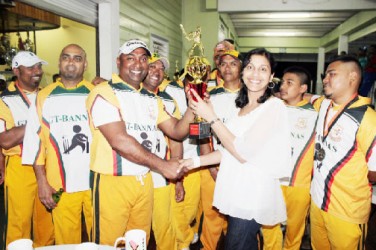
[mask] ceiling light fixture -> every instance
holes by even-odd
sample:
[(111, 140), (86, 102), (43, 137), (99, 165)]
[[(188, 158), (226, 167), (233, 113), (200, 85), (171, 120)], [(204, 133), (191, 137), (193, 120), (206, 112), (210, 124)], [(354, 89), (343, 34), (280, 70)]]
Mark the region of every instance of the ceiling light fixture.
[(270, 18), (299, 18), (310, 17), (311, 15), (310, 13), (306, 12), (287, 13), (284, 13), (280, 12), (278, 13), (269, 13), (268, 16)]
[(266, 36), (272, 37), (285, 36), (294, 36), (297, 34), (294, 32), (286, 32), (280, 31), (282, 32), (265, 32), (263, 33), (265, 37)]

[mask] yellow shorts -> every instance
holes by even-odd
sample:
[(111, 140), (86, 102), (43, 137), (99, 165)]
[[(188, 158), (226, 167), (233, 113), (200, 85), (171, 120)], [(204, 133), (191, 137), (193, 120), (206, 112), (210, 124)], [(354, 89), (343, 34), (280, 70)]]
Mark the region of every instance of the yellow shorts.
[(311, 243), (314, 250), (345, 250), (364, 249), (365, 240), (366, 236), (367, 228), (366, 224), (356, 224), (345, 221), (338, 218), (322, 210), (315, 205), (314, 202), (311, 202), (310, 216), (311, 230)]
[(100, 244), (113, 245), (115, 241), (118, 237), (124, 236), (125, 232), (134, 229), (141, 229), (145, 231), (147, 236), (147, 242), (150, 236), (153, 202), (153, 184), (150, 172), (143, 176), (113, 176), (94, 173), (93, 196), (93, 212), (94, 216), (93, 233), (93, 241)]

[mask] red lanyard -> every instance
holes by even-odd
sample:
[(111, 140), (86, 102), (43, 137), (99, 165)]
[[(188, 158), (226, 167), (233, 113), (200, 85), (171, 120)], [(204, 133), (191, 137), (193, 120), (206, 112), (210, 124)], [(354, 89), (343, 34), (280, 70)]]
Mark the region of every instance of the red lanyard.
[(328, 126), (326, 126), (328, 115), (330, 109), (333, 105), (333, 104), (332, 100), (331, 103), (328, 107), (326, 113), (323, 128), (323, 140), (321, 141), (324, 141), (332, 128), (336, 122), (337, 122), (340, 117), (351, 104), (353, 104), (357, 99), (358, 101), (358, 94), (354, 94), (351, 100), (338, 111), (331, 119), (328, 124)]
[(25, 103), (26, 103), (29, 108), (31, 103), (29, 99), (21, 87), (19, 85), (17, 80), (15, 83), (16, 90), (17, 89), (20, 93), (21, 97)]

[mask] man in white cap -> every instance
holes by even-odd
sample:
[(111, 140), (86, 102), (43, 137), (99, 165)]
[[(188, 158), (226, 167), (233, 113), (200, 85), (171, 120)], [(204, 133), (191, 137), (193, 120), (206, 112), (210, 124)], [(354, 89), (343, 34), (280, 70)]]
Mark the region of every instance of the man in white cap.
[(94, 173), (93, 195), (94, 217), (93, 238), (96, 243), (112, 245), (119, 236), (132, 229), (141, 229), (146, 232), (147, 242), (150, 234), (153, 200), (153, 183), (151, 178), (150, 169), (157, 171), (169, 179), (175, 179), (183, 175), (176, 160), (167, 161), (160, 158), (153, 153), (157, 143), (157, 130), (159, 129), (170, 138), (179, 140), (188, 134), (189, 124), (195, 118), (192, 111), (186, 112), (185, 116), (179, 121), (170, 116), (164, 109), (162, 101), (143, 89), (141, 83), (147, 75), (149, 67), (148, 60), (151, 54), (145, 43), (139, 40), (129, 40), (120, 47), (117, 62), (119, 74), (113, 74), (112, 79), (96, 86), (88, 96), (87, 105), (93, 137), (93, 141), (91, 149), (91, 169)]
[(53, 235), (53, 231), (52, 216), (41, 203), (37, 195), (37, 184), (35, 175), (32, 167), (28, 165), (22, 165), (21, 160), (25, 127), (28, 114), (29, 106), (35, 102), (36, 96), (43, 74), (42, 65), (48, 63), (38, 58), (33, 52), (21, 51), (12, 59), (12, 67), (14, 75), (17, 76), (17, 80), (10, 83), (8, 87), (0, 96), (0, 146), (3, 150), (6, 159), (5, 174), (5, 201), (6, 207), (5, 214), (7, 223), (5, 227), (6, 245), (15, 240), (23, 238), (31, 238), (33, 234), (34, 247), (53, 244), (54, 240)]

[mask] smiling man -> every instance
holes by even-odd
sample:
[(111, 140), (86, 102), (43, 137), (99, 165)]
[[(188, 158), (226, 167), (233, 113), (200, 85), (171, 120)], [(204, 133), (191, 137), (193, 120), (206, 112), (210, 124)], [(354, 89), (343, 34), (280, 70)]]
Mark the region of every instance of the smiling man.
[(148, 241), (150, 233), (153, 203), (153, 183), (151, 178), (150, 169), (157, 171), (169, 179), (176, 179), (184, 173), (179, 170), (179, 165), (177, 161), (167, 161), (156, 156), (152, 150), (156, 148), (158, 129), (171, 138), (179, 140), (188, 134), (189, 124), (194, 118), (192, 111), (187, 112), (181, 120), (174, 119), (165, 111), (162, 101), (143, 88), (141, 83), (145, 78), (149, 69), (148, 60), (151, 54), (145, 43), (140, 40), (128, 40), (120, 47), (117, 60), (118, 74), (113, 74), (112, 79), (96, 86), (88, 97), (87, 104), (93, 137), (93, 146), (91, 152), (91, 169), (94, 173), (93, 200), (95, 214), (93, 236), (96, 243), (112, 245), (119, 236), (132, 229), (141, 229), (146, 232)]
[(23, 147), (25, 128), (30, 106), (35, 102), (36, 97), (43, 74), (42, 65), (48, 64), (33, 53), (26, 51), (21, 51), (12, 59), (12, 66), (13, 72), (18, 80), (9, 84), (8, 88), (0, 95), (0, 148), (3, 148), (3, 152), (5, 156), (5, 195), (6, 213), (5, 215), (7, 223), (5, 229), (6, 241), (6, 245), (15, 240), (23, 238), (31, 238), (33, 234), (34, 247), (53, 244), (53, 227), (51, 214), (47, 212), (43, 205), (41, 204), (37, 195), (37, 183), (32, 167), (28, 165), (22, 165), (21, 160), (22, 154), (26, 153)]
[[(81, 242), (81, 213), (85, 215), (86, 231), (90, 233), (92, 222), (92, 213), (89, 164), (90, 160), (90, 150), (91, 136), (85, 102), (88, 94), (94, 86), (83, 78), (84, 73), (88, 65), (85, 50), (76, 44), (69, 44), (62, 49), (59, 59), (59, 66), (60, 78), (54, 83), (49, 85), (38, 93), (36, 103), (36, 109), (31, 110), (26, 131), (24, 146), (26, 153), (23, 157), (23, 163), (34, 165), (34, 169), (38, 184), (39, 197), (46, 208), (52, 210), (55, 229), (55, 244), (72, 244)], [(52, 195), (62, 188), (64, 191), (58, 204), (53, 200)]]
[[(173, 213), (171, 196), (174, 196), (177, 202), (181, 202), (184, 198), (184, 189), (181, 181), (174, 184), (160, 174), (154, 171), (151, 171), (154, 187), (154, 200), (152, 222), (152, 227), (157, 247), (157, 249), (175, 249), (176, 239), (177, 234), (173, 224)], [(173, 116), (177, 118), (181, 117), (176, 101), (166, 92), (161, 89), (161, 84), (164, 79), (164, 72), (169, 68), (169, 63), (167, 59), (160, 56), (155, 52), (149, 60), (149, 72), (143, 82), (143, 87), (148, 90), (151, 94), (159, 97), (163, 102), (166, 111)], [(152, 151), (162, 159), (182, 159), (183, 153), (183, 146), (181, 142), (172, 140), (164, 135), (162, 131), (158, 130), (157, 145)]]

